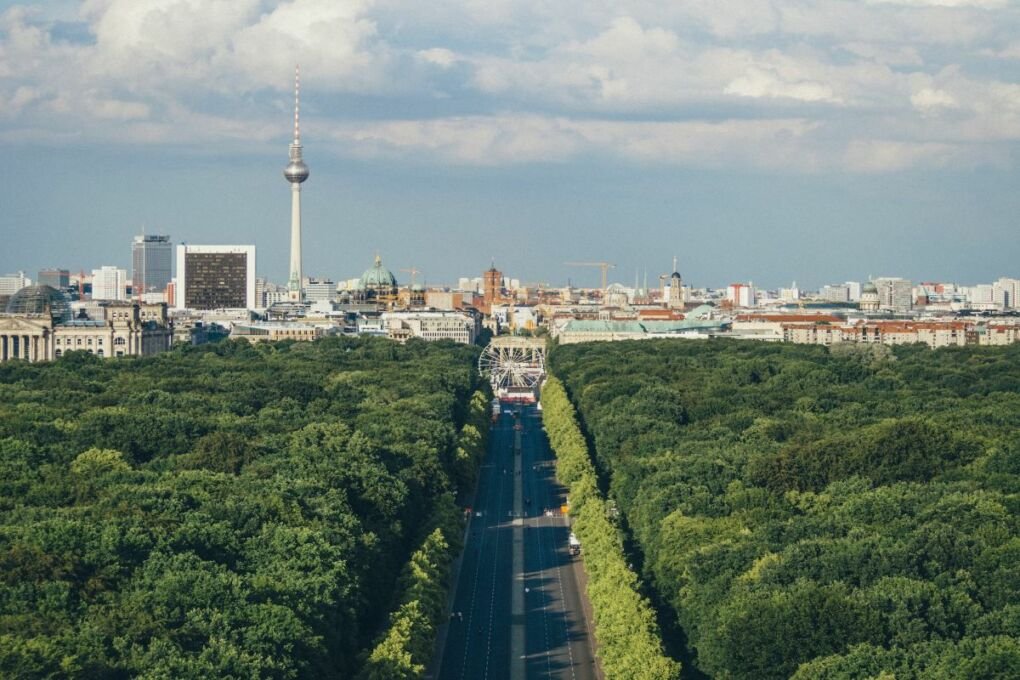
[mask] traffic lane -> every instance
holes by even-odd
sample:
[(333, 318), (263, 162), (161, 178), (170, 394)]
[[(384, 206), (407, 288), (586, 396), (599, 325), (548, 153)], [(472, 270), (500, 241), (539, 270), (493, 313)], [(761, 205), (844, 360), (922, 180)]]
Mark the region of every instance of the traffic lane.
[(465, 548), (439, 677), (452, 680), (506, 677), (509, 637), (509, 611), (511, 539), (506, 515), (512, 506), (512, 480), (511, 474), (513, 429), (503, 417), (491, 433), (489, 452), (481, 470), (474, 512), (482, 512), (481, 517), (472, 516)]
[(479, 645), (483, 631), (488, 644), (490, 637), (489, 613), (493, 599), (492, 576), (498, 565), (494, 551), (498, 534), (494, 529), (499, 523), (501, 496), (505, 495), (506, 475), (503, 469), (506, 456), (502, 453), (509, 439), (510, 430), (503, 423), (493, 431), (490, 441), (490, 451), (483, 465), (474, 511), (482, 513), (480, 517), (472, 517), (454, 611), (458, 614), (451, 620), (451, 634), (440, 677), (463, 678), (483, 677), (486, 658), (484, 653), (492, 644)]
[(565, 650), (561, 650), (561, 655), (571, 662), (570, 678), (595, 679), (597, 675), (590, 624), (583, 607), (584, 596), (576, 571), (582, 568), (581, 558), (570, 556), (566, 541), (570, 532), (565, 518), (557, 515), (558, 507), (566, 503), (566, 490), (556, 481), (554, 459), (544, 431), (536, 428), (536, 467), (533, 472), (535, 483), (541, 490), (537, 492), (543, 499), (543, 505), (552, 509), (553, 516), (542, 520), (554, 527), (555, 540), (548, 545), (548, 561), (555, 573), (565, 625), (564, 632)]
[[(530, 496), (526, 535), (528, 628), (529, 639), (528, 678), (595, 678), (596, 674), (587, 621), (583, 613), (580, 588), (574, 573), (575, 558), (570, 557), (567, 547), (569, 532), (565, 518), (559, 515), (559, 508), (565, 501), (565, 491), (556, 481), (553, 459), (538, 418), (528, 418), (525, 433), (525, 488)], [(551, 510), (551, 517), (544, 514), (546, 509)]]

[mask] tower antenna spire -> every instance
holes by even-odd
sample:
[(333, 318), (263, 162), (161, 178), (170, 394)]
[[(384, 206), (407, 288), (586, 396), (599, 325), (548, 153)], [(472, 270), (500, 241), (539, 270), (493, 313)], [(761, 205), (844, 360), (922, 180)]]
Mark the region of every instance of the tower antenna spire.
[(299, 64), (296, 64), (295, 69), (295, 92), (294, 115), (294, 146), (300, 146), (300, 124), (299, 120), (300, 106), (300, 68)]

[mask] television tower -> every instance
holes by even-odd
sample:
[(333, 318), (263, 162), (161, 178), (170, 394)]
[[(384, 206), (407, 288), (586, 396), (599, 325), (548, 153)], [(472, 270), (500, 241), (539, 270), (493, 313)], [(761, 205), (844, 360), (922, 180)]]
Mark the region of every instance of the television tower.
[(292, 195), (290, 274), (288, 282), (289, 300), (299, 302), (303, 300), (302, 283), (301, 227), (301, 216), (300, 199), (301, 185), (309, 176), (309, 170), (302, 158), (302, 148), (300, 140), (299, 111), (300, 79), (299, 66), (295, 67), (295, 75), (294, 138), (289, 147), (289, 163), (284, 171), (284, 176), (291, 185)]

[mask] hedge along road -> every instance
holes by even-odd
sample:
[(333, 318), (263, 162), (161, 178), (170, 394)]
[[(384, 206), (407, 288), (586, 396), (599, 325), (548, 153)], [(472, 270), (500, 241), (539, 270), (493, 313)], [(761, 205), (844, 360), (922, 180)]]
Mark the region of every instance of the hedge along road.
[[(438, 677), (443, 680), (523, 680), (510, 674), (512, 665), (530, 679), (547, 678), (587, 680), (597, 678), (590, 633), (590, 623), (585, 619), (579, 580), (580, 562), (567, 554), (567, 526), (564, 518), (556, 514), (565, 497), (563, 489), (555, 482), (552, 458), (541, 424), (540, 413), (534, 406), (522, 406), (519, 421), (505, 405), (490, 437), (489, 452), (481, 468), (478, 491), (459, 576)], [(513, 521), (515, 487), (523, 495), (524, 575), (524, 658), (511, 665), (511, 638), (513, 624), (512, 593), (515, 586), (513, 568)], [(516, 422), (520, 422), (520, 459), (515, 460), (514, 443)], [(553, 517), (544, 516), (545, 509), (555, 510)]]

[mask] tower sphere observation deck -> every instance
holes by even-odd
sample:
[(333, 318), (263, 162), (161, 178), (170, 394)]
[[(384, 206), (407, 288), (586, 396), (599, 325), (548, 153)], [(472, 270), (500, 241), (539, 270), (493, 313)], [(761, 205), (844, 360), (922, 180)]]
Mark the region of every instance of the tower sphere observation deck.
[(307, 165), (299, 158), (290, 162), (284, 170), (284, 175), (288, 182), (293, 183), (303, 183), (309, 176), (309, 170)]

